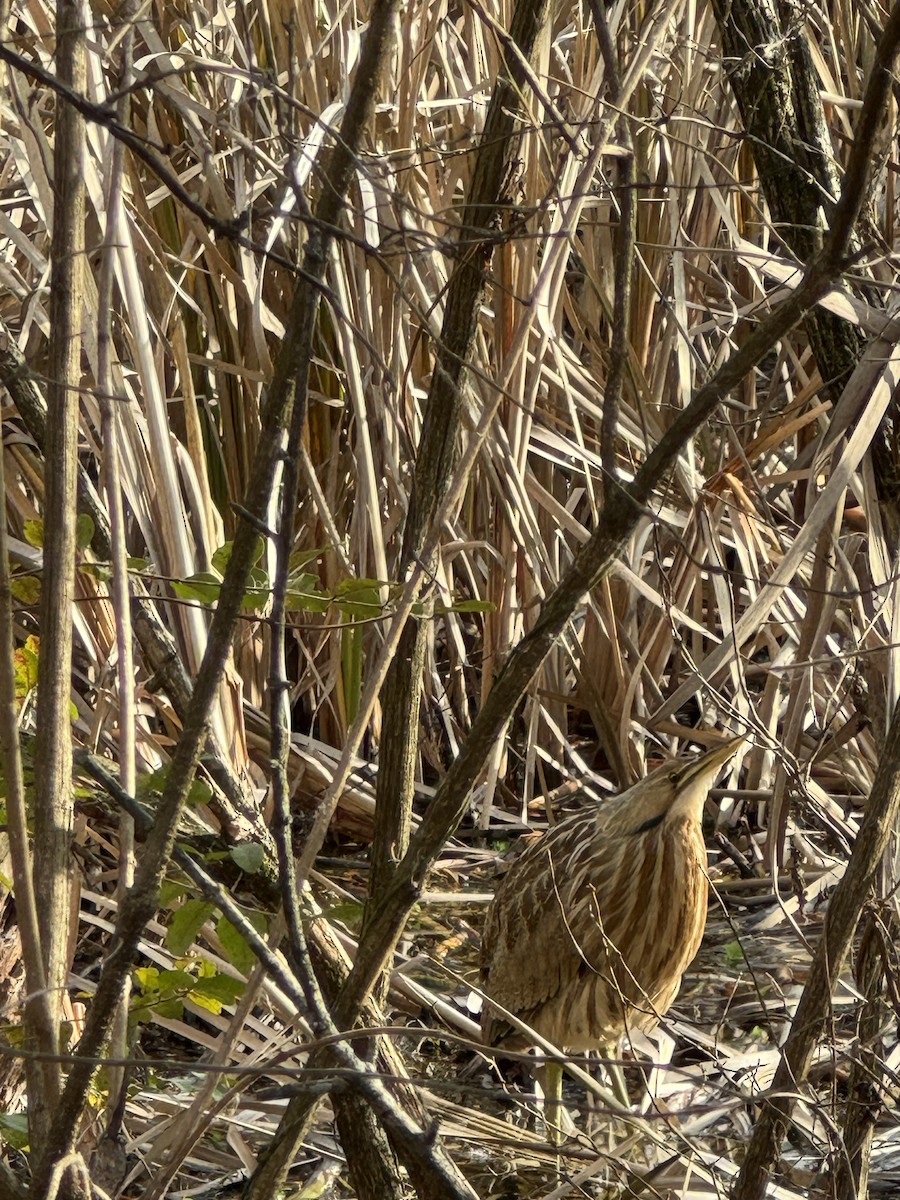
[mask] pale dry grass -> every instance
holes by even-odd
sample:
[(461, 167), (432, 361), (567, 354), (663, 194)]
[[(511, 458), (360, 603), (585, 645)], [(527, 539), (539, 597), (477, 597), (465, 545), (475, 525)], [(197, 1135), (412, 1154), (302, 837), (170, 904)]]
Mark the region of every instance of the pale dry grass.
[[(577, 1143), (592, 1178), (678, 1156), (654, 1186), (697, 1196), (725, 1186), (747, 1125), (746, 1099), (775, 1057), (774, 1031), (752, 1013), (727, 1025), (737, 991), (774, 1004), (777, 1025), (805, 973), (804, 935), (818, 928), (816, 892), (835, 879), (872, 776), (885, 720), (900, 691), (896, 558), (878, 506), (867, 449), (898, 370), (893, 332), (881, 332), (894, 287), (895, 207), (892, 168), (879, 173), (864, 235), (883, 249), (870, 264), (878, 287), (843, 309), (867, 331), (871, 346), (838, 406), (848, 438), (825, 400), (804, 335), (797, 330), (689, 448), (621, 556), (536, 678), (476, 797), (475, 823), (490, 828), (540, 812), (544, 792), (589, 776), (601, 792), (638, 776), (650, 754), (682, 750), (696, 725), (749, 729), (753, 739), (731, 777), (753, 793), (719, 792), (715, 823), (759, 871), (758, 900), (786, 857), (813, 885), (764, 910), (779, 952), (755, 962), (762, 932), (742, 896), (722, 890), (744, 933), (745, 965), (719, 954), (692, 983), (677, 1034), (697, 1047), (689, 1066), (672, 1066), (671, 1043), (660, 1043), (645, 1105), (655, 1140), (608, 1155), (601, 1121)], [(189, 671), (201, 657), (207, 620), (202, 605), (176, 600), (168, 581), (210, 571), (215, 551), (231, 536), (259, 427), (259, 406), (285, 316), (321, 147), (339, 122), (366, 12), (362, 4), (157, 4), (137, 11), (132, 64), (123, 76), (123, 24), (97, 5), (89, 35), (90, 100), (101, 106), (127, 85), (131, 126), (161, 150), (166, 170), (217, 221), (247, 212), (246, 245), (215, 234), (133, 155), (126, 155), (122, 219), (110, 225), (106, 190), (112, 139), (102, 124), (88, 123), (88, 286), (81, 464), (96, 478), (105, 459), (96, 394), (99, 249), (114, 244), (113, 387), (130, 545)], [(388, 609), (454, 242), (455, 218), (499, 59), (495, 23), (507, 27), (510, 5), (450, 7), (422, 0), (399, 21), (393, 61), (330, 267), (314, 352), (298, 557), (331, 604), (296, 610), (295, 711), (297, 780), (308, 802), (327, 789)], [(599, 437), (613, 308), (617, 115), (604, 102), (604, 67), (586, 9), (562, 4), (539, 60), (507, 226), (494, 254), (467, 393), (467, 440), (501, 395), (460, 508), (447, 518), (437, 595), (452, 610), (433, 622), (426, 667), (420, 775), (426, 787), (453, 755), (508, 649), (533, 625), (539, 605), (592, 527), (603, 491)], [(637, 266), (616, 451), (625, 477), (699, 385), (791, 282), (725, 83), (709, 7), (659, 0), (654, 5), (610, 10), (638, 168)], [(52, 96), (13, 70), (0, 97), (0, 319), (39, 382), (46, 358)], [(197, 1136), (181, 1180), (205, 1180), (249, 1167), (276, 1119), (279, 1101), (253, 1099), (242, 1076), (214, 1109), (193, 1103), (203, 1081), (186, 1069), (179, 1079), (135, 1092), (125, 1122), (141, 1179), (188, 1123)], [(103, 581), (83, 573), (77, 615), (77, 736), (116, 757), (115, 620)], [(214, 718), (235, 770), (265, 788), (266, 629), (249, 610)], [(850, 135), (873, 34), (860, 10), (840, 2), (809, 15), (815, 59), (838, 160)], [(238, 1066), (265, 1065), (297, 1035), (277, 991), (261, 980), (241, 1025), (200, 1009), (164, 1025), (186, 1045)], [(553, 1164), (531, 1133), (444, 1099), (434, 1106), (480, 1187), (506, 1166), (533, 1162), (537, 1181)], [(26, 524), (42, 511), (40, 457), (4, 400), (8, 516), (26, 564)], [(144, 773), (165, 763), (178, 722), (138, 668), (138, 762)], [(53, 10), (43, 0), (14, 3), (9, 32), (19, 53), (52, 68)], [(450, 921), (439, 907), (430, 933), (412, 930), (405, 976), (442, 931), (470, 948), (456, 966), (469, 972), (481, 914), (476, 905)], [(343, 798), (337, 828), (364, 842), (371, 823), (371, 771)], [(114, 900), (93, 878), (83, 892), (83, 936), (96, 939), (114, 915)], [(473, 1034), (440, 970), (429, 985), (446, 1018)], [(454, 887), (487, 856), (455, 847), (445, 861)], [(376, 581), (354, 614), (337, 601), (352, 579)], [(161, 926), (146, 930), (146, 961), (170, 964)], [(88, 820), (82, 836), (109, 867), (114, 849)], [(894, 1132), (886, 1127), (872, 1169), (891, 1166)], [(651, 1115), (655, 1104), (688, 1112), (676, 1128)], [(309, 1155), (340, 1152), (324, 1125)], [(811, 1114), (808, 1138), (821, 1149), (831, 1135)], [(804, 1156), (785, 1195), (803, 1194)], [(209, 926), (199, 952), (222, 953)], [(895, 164), (896, 143), (886, 129), (882, 153)], [(376, 714), (370, 745), (391, 714)]]

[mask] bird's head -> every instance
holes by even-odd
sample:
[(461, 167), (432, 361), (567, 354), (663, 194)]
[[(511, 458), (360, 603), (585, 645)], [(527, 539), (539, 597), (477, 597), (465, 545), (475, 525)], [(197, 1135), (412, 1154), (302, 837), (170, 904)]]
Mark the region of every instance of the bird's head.
[(662, 823), (668, 817), (685, 817), (699, 821), (702, 815), (703, 804), (718, 773), (746, 739), (737, 737), (695, 758), (671, 761), (656, 769), (619, 797), (622, 823), (628, 826), (630, 832), (642, 832)]

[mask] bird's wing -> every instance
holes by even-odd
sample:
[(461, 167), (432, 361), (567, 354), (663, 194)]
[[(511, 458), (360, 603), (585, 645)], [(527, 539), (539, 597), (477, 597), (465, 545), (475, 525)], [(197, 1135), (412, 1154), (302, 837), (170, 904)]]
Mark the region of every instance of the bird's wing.
[(485, 930), (482, 954), (482, 974), (485, 989), (497, 1002), (525, 1019), (554, 997), (579, 973), (602, 971), (608, 962), (603, 931), (609, 936), (620, 927), (615, 898), (616, 876), (622, 869), (622, 856), (612, 843), (617, 841), (593, 812), (571, 818), (557, 826), (515, 861), (499, 886)]

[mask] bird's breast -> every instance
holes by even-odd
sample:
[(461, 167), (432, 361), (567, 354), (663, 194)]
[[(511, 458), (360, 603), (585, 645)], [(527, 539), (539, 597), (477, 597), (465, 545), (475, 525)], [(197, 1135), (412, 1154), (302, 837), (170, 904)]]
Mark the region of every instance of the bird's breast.
[[(614, 947), (622, 961), (622, 969), (616, 971), (617, 980), (639, 1005), (639, 993), (643, 992), (662, 1016), (677, 993), (684, 972), (699, 948), (705, 926), (708, 894), (705, 848), (699, 823), (688, 819), (667, 820), (635, 840), (630, 876), (620, 881), (629, 898), (618, 928), (609, 930)], [(629, 976), (633, 976), (633, 987), (628, 984)]]
[[(699, 947), (705, 925), (707, 900), (706, 853), (698, 820), (669, 810), (658, 822), (653, 813), (617, 829), (607, 821), (573, 820), (527, 850), (502, 883), (485, 932), (483, 981), (490, 996), (550, 1040), (575, 1051), (609, 1043), (629, 1029), (650, 1030), (673, 1003), (685, 971)], [(484, 1028), (489, 1039), (504, 1035), (499, 1022), (488, 1016)]]

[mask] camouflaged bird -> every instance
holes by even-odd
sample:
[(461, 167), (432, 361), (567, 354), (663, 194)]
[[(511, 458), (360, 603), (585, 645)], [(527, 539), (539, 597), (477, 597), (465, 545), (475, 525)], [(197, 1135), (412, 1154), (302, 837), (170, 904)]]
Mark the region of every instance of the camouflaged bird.
[(529, 1044), (489, 1003), (491, 999), (559, 1047), (578, 1052), (613, 1044), (627, 1030), (650, 1031), (673, 1003), (686, 970), (700, 946), (706, 922), (708, 890), (701, 820), (704, 802), (715, 777), (745, 739), (736, 738), (696, 759), (669, 762), (617, 797), (595, 805), (558, 823), (517, 857), (499, 885), (488, 914), (482, 945), (482, 987), (487, 996), (481, 1020), (485, 1042), (510, 1048)]

